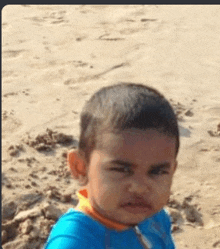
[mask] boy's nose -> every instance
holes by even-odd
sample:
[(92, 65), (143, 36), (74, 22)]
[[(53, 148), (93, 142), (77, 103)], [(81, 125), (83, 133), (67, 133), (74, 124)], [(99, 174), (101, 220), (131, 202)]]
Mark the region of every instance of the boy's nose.
[(150, 180), (146, 179), (146, 175), (144, 179), (144, 177), (139, 177), (135, 179), (132, 180), (129, 185), (129, 192), (133, 193), (142, 194), (146, 193), (150, 191), (151, 191), (151, 186), (152, 188)]

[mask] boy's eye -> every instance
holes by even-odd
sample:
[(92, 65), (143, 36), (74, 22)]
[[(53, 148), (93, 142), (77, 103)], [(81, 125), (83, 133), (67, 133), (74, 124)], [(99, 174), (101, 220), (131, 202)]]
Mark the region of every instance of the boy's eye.
[(116, 171), (122, 173), (131, 173), (131, 169), (128, 167), (113, 167), (109, 169), (112, 171)]
[(151, 175), (158, 175), (169, 174), (169, 171), (166, 170), (161, 168), (157, 168), (152, 170), (148, 173)]

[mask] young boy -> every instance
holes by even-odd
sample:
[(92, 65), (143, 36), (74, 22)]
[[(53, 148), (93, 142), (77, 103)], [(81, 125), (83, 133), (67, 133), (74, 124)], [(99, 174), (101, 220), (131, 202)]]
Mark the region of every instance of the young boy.
[(79, 204), (75, 209), (71, 209), (59, 219), (53, 228), (46, 244), (46, 249), (79, 249), (141, 249), (145, 248), (160, 249), (171, 249), (175, 248), (171, 233), (171, 224), (169, 216), (164, 207), (169, 198), (172, 179), (177, 166), (176, 159), (179, 147), (179, 134), (177, 120), (172, 108), (166, 99), (156, 90), (141, 84), (123, 83), (102, 88), (92, 96), (83, 109), (81, 116), (81, 131), (78, 151), (70, 151), (68, 158), (69, 166), (73, 176), (85, 187), (78, 192)]

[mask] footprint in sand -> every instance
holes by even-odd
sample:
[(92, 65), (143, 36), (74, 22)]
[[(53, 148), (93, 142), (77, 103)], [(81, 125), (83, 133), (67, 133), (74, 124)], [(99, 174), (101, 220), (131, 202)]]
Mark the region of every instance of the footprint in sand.
[(7, 176), (3, 173), (2, 176), (2, 183), (1, 181), (2, 185), (2, 186), (6, 186), (8, 188), (12, 188), (12, 186), (11, 182)]
[(7, 24), (9, 23), (3, 22), (2, 25), (2, 30), (3, 32), (8, 30), (11, 26), (12, 25)]
[(11, 145), (8, 149), (8, 153), (9, 151), (10, 156), (15, 157), (17, 157), (21, 154), (19, 153), (24, 151), (24, 148), (22, 144), (17, 144), (19, 145)]
[(139, 21), (144, 22), (152, 22), (157, 21), (157, 19), (143, 18)]
[(2, 138), (6, 138), (4, 137), (8, 135), (8, 134), (16, 132), (20, 127), (22, 124), (20, 120), (18, 118), (14, 117), (14, 113), (13, 112), (7, 113), (9, 112), (5, 111), (2, 114)]
[[(31, 89), (25, 89), (20, 92), (10, 92), (3, 94), (3, 97), (7, 98), (7, 97), (11, 96), (15, 96), (19, 94), (25, 95), (28, 96), (30, 95), (29, 90)], [(6, 112), (3, 112), (3, 115), (6, 115)], [(15, 112), (12, 110), (11, 114), (12, 114)]]
[(125, 38), (115, 37), (104, 37), (109, 35), (103, 35), (98, 38), (100, 40), (110, 41), (114, 41), (125, 40)]
[(69, 85), (78, 83), (82, 82), (86, 82), (90, 80), (93, 80), (98, 79), (103, 76), (116, 69), (129, 65), (130, 64), (126, 62), (124, 63), (123, 63), (113, 66), (112, 67), (105, 70), (97, 74), (90, 75), (78, 77), (76, 79), (72, 78), (65, 80), (64, 83), (65, 85)]
[(39, 152), (47, 153), (48, 152), (52, 152), (55, 148), (56, 150), (56, 145), (58, 144), (61, 146), (68, 147), (68, 146), (76, 144), (77, 142), (72, 135), (65, 135), (67, 134), (57, 132), (47, 128), (45, 132), (36, 136), (35, 138), (32, 138), (29, 136), (23, 139), (23, 142), (29, 146), (34, 148), (35, 149)]
[(210, 115), (211, 116), (220, 116), (220, 107), (217, 106), (209, 107), (204, 106), (203, 109), (203, 111)]
[(38, 25), (39, 26), (42, 22), (46, 21), (41, 17), (34, 16), (29, 18), (23, 18), (26, 19), (31, 20), (34, 25)]
[(200, 212), (197, 204), (193, 204), (192, 201), (195, 196), (189, 196), (184, 198), (181, 202), (177, 200), (173, 197), (171, 196), (169, 201), (166, 207), (168, 211), (172, 218), (172, 231), (174, 232), (179, 230), (183, 230), (180, 228), (184, 225), (185, 225), (189, 224), (193, 226), (204, 226), (203, 218), (201, 212)]
[(80, 61), (82, 60), (76, 61), (75, 60), (71, 61), (71, 65), (72, 63), (74, 66), (75, 67), (83, 67), (88, 66), (90, 65), (86, 62)]
[(35, 16), (27, 18), (25, 19), (28, 19), (32, 21), (34, 25), (39, 25), (37, 26), (44, 24), (48, 25), (53, 24), (67, 23), (69, 21), (65, 19), (66, 13), (66, 11), (54, 11), (52, 12), (48, 12), (45, 16), (41, 17)]
[(16, 58), (22, 54), (25, 50), (7, 50), (2, 52), (3, 56), (3, 57), (8, 58)]
[(50, 13), (50, 14), (48, 18), (47, 17), (48, 21), (50, 21), (51, 24), (58, 24), (63, 22), (67, 22), (67, 20), (65, 20), (66, 11), (57, 11)]
[(216, 131), (212, 130), (209, 130), (207, 131), (210, 136), (215, 137), (220, 137), (220, 122), (217, 126), (217, 127)]
[(19, 75), (17, 74), (12, 70), (2, 70), (2, 79), (5, 78), (13, 77), (17, 77)]
[(3, 97), (14, 96), (19, 94), (16, 92), (10, 92), (5, 94), (4, 93)]

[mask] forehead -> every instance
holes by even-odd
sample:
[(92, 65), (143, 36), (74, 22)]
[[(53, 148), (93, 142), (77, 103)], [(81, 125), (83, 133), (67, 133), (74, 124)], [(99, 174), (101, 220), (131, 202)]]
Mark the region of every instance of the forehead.
[(176, 142), (174, 138), (166, 135), (156, 130), (151, 129), (147, 130), (130, 129), (128, 130), (122, 131), (118, 133), (109, 133), (103, 134), (100, 145), (101, 145), (100, 149), (107, 153), (117, 156), (131, 156), (140, 155), (142, 158), (157, 157), (158, 159), (162, 157), (175, 157)]

